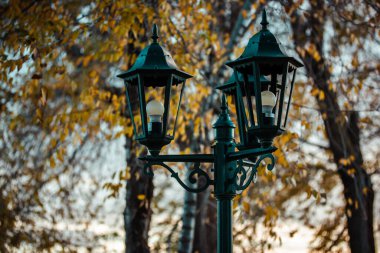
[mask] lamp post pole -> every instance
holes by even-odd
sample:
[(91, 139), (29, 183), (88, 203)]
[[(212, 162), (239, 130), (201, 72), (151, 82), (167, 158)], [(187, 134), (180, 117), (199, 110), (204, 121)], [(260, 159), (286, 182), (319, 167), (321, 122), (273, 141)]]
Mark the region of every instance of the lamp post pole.
[(233, 175), (236, 168), (236, 161), (227, 162), (226, 158), (228, 153), (234, 152), (235, 148), (234, 137), (234, 129), (235, 127), (228, 113), (228, 109), (225, 96), (223, 95), (222, 99), (221, 112), (216, 123), (212, 126), (215, 130), (215, 136), (214, 153), (215, 157), (214, 170), (214, 181), (215, 179), (214, 193), (217, 200), (217, 253), (231, 253), (233, 248), (232, 223), (232, 201), (236, 194), (236, 188), (233, 182)]

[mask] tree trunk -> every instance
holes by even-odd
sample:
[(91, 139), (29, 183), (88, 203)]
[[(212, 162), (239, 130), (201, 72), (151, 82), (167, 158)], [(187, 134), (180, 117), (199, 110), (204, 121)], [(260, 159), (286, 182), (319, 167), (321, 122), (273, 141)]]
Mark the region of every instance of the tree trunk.
[[(184, 196), (184, 200), (182, 220), (182, 228), (180, 236), (179, 242), (178, 253), (192, 253), (193, 245), (194, 234), (195, 222), (196, 212), (197, 194), (189, 192), (190, 191), (185, 191)], [(190, 164), (187, 164), (186, 169), (186, 174), (189, 174), (191, 171)], [(187, 184), (189, 184), (189, 180), (187, 180)]]
[[(329, 66), (324, 56), (323, 48), (325, 19), (320, 17), (327, 17), (326, 8), (327, 10), (326, 2), (322, 0), (310, 2), (315, 13), (307, 18), (302, 17), (297, 11), (292, 13), (291, 24), (293, 31), (294, 41), (298, 51), (302, 57), (308, 77), (312, 79), (313, 86), (324, 93), (324, 98), (317, 97), (317, 101), (324, 123), (329, 144), (341, 179), (344, 186), (344, 195), (346, 202), (347, 227), (350, 238), (349, 244), (352, 253), (375, 253), (375, 246), (373, 228), (373, 209), (374, 193), (371, 182), (370, 177), (363, 168), (363, 160), (360, 148), (360, 130), (358, 124), (359, 115), (356, 111), (348, 112), (343, 112), (338, 103), (338, 96), (334, 90), (329, 88), (330, 75)], [(308, 45), (314, 45), (316, 50), (321, 58), (316, 60), (312, 54), (302, 51)], [(291, 9), (293, 3), (290, 0), (285, 6), (288, 13)], [(309, 30), (311, 35), (307, 36), (304, 31)]]
[(214, 199), (210, 201), (210, 190), (197, 194), (197, 213), (194, 239), (193, 252), (206, 253), (215, 253), (216, 251), (217, 242), (216, 235), (217, 235), (216, 228), (216, 212), (215, 201)]
[[(183, 207), (183, 224), (178, 252), (198, 252), (200, 253), (205, 252), (209, 253), (216, 252), (216, 230), (214, 229), (216, 222), (216, 210), (211, 211), (214, 205), (210, 199), (210, 188), (205, 191), (197, 194), (196, 194), (185, 191), (185, 204)], [(190, 145), (191, 149), (193, 153), (201, 153), (200, 143), (209, 141), (207, 138), (203, 139), (201, 133), (195, 138), (190, 139), (190, 143), (178, 143), (182, 146)], [(192, 136), (194, 129), (194, 123), (190, 121), (186, 127), (187, 136)], [(186, 164), (187, 174), (191, 171), (193, 164), (190, 163)], [(204, 178), (200, 176), (198, 183), (200, 185), (204, 185)]]
[(152, 179), (144, 174), (142, 170), (142, 164), (131, 150), (135, 150), (134, 143), (129, 137), (126, 137), (126, 143), (125, 147), (127, 151), (127, 164), (130, 168), (131, 177), (126, 184), (126, 206), (124, 212), (125, 245), (125, 253), (149, 253), (148, 238), (149, 227), (152, 213), (151, 208), (151, 202), (153, 194), (153, 184)]
[[(374, 193), (370, 184), (370, 180), (368, 175), (366, 175), (351, 177), (341, 169), (340, 174), (344, 187), (344, 194), (346, 201), (346, 206), (347, 226), (350, 239), (350, 247), (352, 253), (367, 252), (375, 253), (373, 227), (373, 207)], [(365, 190), (365, 195), (359, 188), (358, 181), (363, 181), (367, 190)], [(361, 171), (361, 168), (357, 169)]]

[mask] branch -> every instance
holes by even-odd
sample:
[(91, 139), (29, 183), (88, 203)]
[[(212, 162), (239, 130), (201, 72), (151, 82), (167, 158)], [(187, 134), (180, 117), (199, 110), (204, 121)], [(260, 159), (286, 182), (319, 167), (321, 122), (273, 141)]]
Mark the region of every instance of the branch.
[(325, 150), (329, 150), (331, 149), (327, 146), (326, 146), (316, 143), (311, 142), (303, 138), (299, 138), (299, 141), (303, 143), (305, 143), (309, 145), (314, 146)]
[(244, 20), (243, 13), (244, 11), (248, 12), (251, 8), (251, 2), (250, 0), (246, 0), (240, 12), (236, 21), (233, 29), (231, 34), (229, 43), (227, 45), (227, 50), (230, 51), (234, 45), (235, 41), (237, 38), (239, 34), (240, 29), (242, 26)]

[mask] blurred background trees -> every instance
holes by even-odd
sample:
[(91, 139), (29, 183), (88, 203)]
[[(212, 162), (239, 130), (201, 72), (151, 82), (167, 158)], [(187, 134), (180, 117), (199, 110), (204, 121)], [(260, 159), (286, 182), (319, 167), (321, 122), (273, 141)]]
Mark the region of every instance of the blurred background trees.
[[(235, 244), (237, 252), (267, 251), (281, 244), (284, 236), (281, 226), (289, 223), (314, 230), (314, 239), (310, 242), (309, 250), (316, 252), (374, 252), (380, 226), (375, 192), (379, 190), (379, 136), (380, 112), (379, 89), (379, 4), (375, 1), (253, 1), (154, 1), (0, 1), (1, 26), (0, 37), (0, 134), (0, 252), (77, 251), (81, 249), (111, 252), (110, 244), (125, 240), (126, 252), (186, 252), (190, 248), (195, 252), (215, 252), (215, 203), (211, 192), (196, 195), (174, 196), (173, 189), (179, 190), (163, 172), (158, 172), (153, 182), (142, 173), (140, 164), (136, 158), (146, 150), (133, 141), (130, 120), (126, 114), (123, 84), (114, 76), (132, 65), (139, 53), (149, 42), (152, 23), (158, 23), (160, 30), (160, 40), (170, 51), (178, 66), (195, 76), (186, 89), (178, 125), (176, 140), (165, 153), (211, 153), (212, 132), (210, 127), (217, 114), (220, 94), (214, 90), (215, 86), (226, 81), (232, 73), (222, 64), (241, 53), (249, 38), (260, 28), (258, 17), (264, 5), (268, 12), (271, 31), (279, 37), (287, 51), (301, 59), (306, 66), (297, 81), (292, 105), (290, 130), (276, 140), (277, 165), (274, 174), (260, 169), (257, 182), (235, 200)], [(188, 213), (187, 220), (180, 221), (182, 212)], [(177, 166), (186, 174), (186, 163)], [(300, 232), (295, 229), (288, 234), (296, 237)], [(120, 145), (116, 152), (109, 147)], [(123, 252), (121, 245), (115, 252)], [(102, 230), (104, 224), (110, 229)]]

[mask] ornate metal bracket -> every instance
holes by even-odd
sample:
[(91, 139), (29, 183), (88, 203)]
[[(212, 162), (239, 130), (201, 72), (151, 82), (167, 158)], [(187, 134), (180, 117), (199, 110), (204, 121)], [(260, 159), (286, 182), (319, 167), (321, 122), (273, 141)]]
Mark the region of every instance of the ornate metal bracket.
[[(269, 154), (261, 155), (255, 163), (247, 163), (242, 160), (243, 159), (238, 160), (238, 165), (233, 175), (234, 180), (236, 180), (235, 182), (236, 190), (238, 191), (242, 191), (246, 189), (252, 181), (256, 178), (257, 170), (260, 164), (265, 158), (270, 158), (271, 162), (267, 164), (267, 169), (271, 171), (274, 168), (275, 162), (274, 156), (270, 153)], [(248, 166), (247, 170), (244, 166), (245, 165)]]
[[(200, 162), (194, 162), (194, 164), (193, 168), (190, 173), (186, 176), (187, 181), (193, 185), (198, 185), (198, 181), (202, 183), (202, 185), (197, 187), (192, 187), (186, 184), (179, 176), (178, 172), (175, 172), (173, 169), (163, 162), (159, 161), (151, 161), (147, 163), (146, 163), (144, 167), (144, 171), (147, 175), (152, 177), (154, 174), (152, 168), (153, 165), (161, 166), (168, 170), (171, 174), (171, 177), (175, 178), (180, 185), (186, 190), (190, 192), (197, 193), (201, 192), (207, 189), (209, 185), (214, 185), (214, 182), (204, 170), (200, 168)], [(205, 180), (200, 180), (200, 178), (202, 178)]]
[[(145, 161), (144, 170), (145, 174), (152, 177), (154, 175), (152, 167), (154, 165), (163, 167), (171, 173), (171, 177), (175, 178), (180, 185), (186, 190), (195, 193), (201, 192), (207, 189), (209, 185), (214, 185), (214, 181), (204, 170), (200, 168), (200, 163), (214, 163), (214, 155), (204, 154), (202, 155), (179, 155), (151, 156), (141, 157), (138, 159)], [(257, 170), (262, 161), (266, 158), (270, 158), (270, 163), (266, 163), (268, 171), (274, 169), (275, 161), (274, 156), (270, 153), (262, 154), (265, 150), (256, 150), (252, 149), (243, 153), (238, 153), (238, 155), (230, 155), (229, 159), (233, 160), (238, 159), (237, 166), (231, 179), (234, 183), (236, 191), (242, 191), (246, 189), (252, 181), (256, 178)], [(180, 162), (193, 163), (194, 165), (192, 170), (186, 176), (186, 180), (182, 180), (179, 176), (179, 173), (174, 170), (164, 162)], [(255, 163), (244, 161), (240, 156), (245, 155), (246, 157), (247, 153), (261, 154)], [(196, 186), (194, 188), (190, 185)]]

